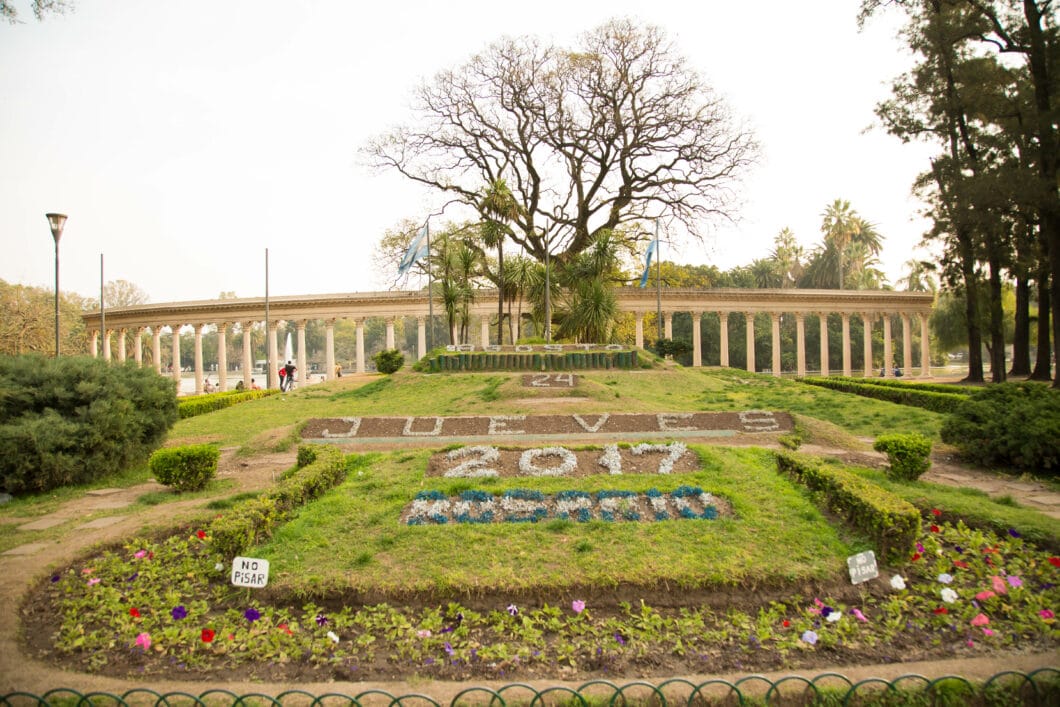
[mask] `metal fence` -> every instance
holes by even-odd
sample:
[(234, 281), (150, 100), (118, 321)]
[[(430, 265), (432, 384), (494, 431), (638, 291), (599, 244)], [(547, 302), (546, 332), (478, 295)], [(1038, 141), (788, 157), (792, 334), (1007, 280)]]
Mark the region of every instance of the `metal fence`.
[(225, 705), (236, 707), (339, 707), (344, 705), (403, 707), (486, 705), (490, 707), (564, 705), (591, 706), (608, 705), (647, 705), (665, 707), (672, 705), (917, 705), (1035, 705), (1060, 705), (1060, 669), (1043, 668), (1029, 672), (1003, 671), (978, 684), (956, 675), (931, 678), (912, 673), (889, 680), (872, 678), (855, 682), (839, 673), (824, 673), (812, 678), (789, 676), (773, 680), (755, 674), (732, 682), (718, 678), (697, 683), (684, 679), (670, 679), (657, 684), (641, 681), (619, 684), (602, 680), (588, 681), (576, 687), (561, 686), (539, 687), (517, 682), (497, 688), (481, 686), (466, 687), (445, 700), (422, 693), (394, 694), (375, 688), (352, 695), (332, 692), (316, 695), (304, 690), (288, 690), (273, 696), (261, 693), (239, 693), (214, 688), (197, 694), (179, 691), (161, 693), (148, 688), (135, 688), (119, 694), (104, 692), (83, 692), (69, 688), (56, 688), (39, 695), (28, 692), (12, 692), (0, 696), (0, 706), (115, 707), (127, 705), (163, 707), (214, 707)]

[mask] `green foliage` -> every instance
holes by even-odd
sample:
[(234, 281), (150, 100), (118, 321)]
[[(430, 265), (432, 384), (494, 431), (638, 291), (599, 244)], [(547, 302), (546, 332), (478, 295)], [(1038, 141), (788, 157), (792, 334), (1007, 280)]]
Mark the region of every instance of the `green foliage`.
[(300, 469), (311, 464), (316, 461), (318, 455), (319, 447), (315, 445), (299, 445), (297, 452), (296, 468)]
[(958, 388), (938, 385), (907, 383), (836, 377), (827, 378), (802, 378), (801, 381), (808, 384), (877, 399), (921, 408), (935, 412), (943, 413), (954, 412), (967, 398), (966, 394), (953, 392)]
[(388, 349), (377, 352), (372, 358), (379, 372), (385, 374), (392, 374), (398, 371), (404, 364), (404, 357), (398, 349)]
[(159, 483), (173, 488), (180, 492), (202, 490), (216, 475), (219, 450), (211, 444), (200, 444), (156, 450), (149, 459), (149, 468)]
[(917, 480), (930, 466), (931, 440), (918, 433), (894, 433), (879, 436), (872, 447), (877, 451), (886, 453), (890, 466), (889, 473), (897, 478), (907, 480)]
[(144, 460), (158, 445), (177, 418), (176, 394), (171, 380), (133, 364), (117, 365), (87, 357), (44, 358), (37, 356), (0, 357), (0, 487), (12, 493), (43, 491), (66, 485), (86, 483), (112, 474)]
[(782, 452), (777, 454), (778, 469), (814, 491), (822, 494), (829, 509), (854, 527), (870, 536), (883, 556), (892, 558), (903, 554), (911, 547), (920, 526), (919, 514), (913, 505), (876, 485), (843, 468), (825, 465), (818, 459), (795, 453)]
[(690, 350), (690, 346), (688, 342), (682, 339), (671, 339), (663, 338), (656, 341), (654, 346), (651, 350), (658, 355), (663, 357), (668, 356), (672, 356), (676, 357), (688, 352)]
[(183, 397), (178, 404), (179, 419), (184, 419), (222, 409), (243, 402), (269, 396), (280, 392), (276, 390), (253, 390), (249, 391), (230, 391)]
[(991, 385), (974, 394), (946, 419), (940, 431), (942, 440), (957, 447), (966, 459), (982, 465), (1011, 467), (1022, 470), (1043, 472), (1056, 476), (1060, 467), (1060, 391), (1051, 389), (1044, 384), (1025, 382)]
[(258, 542), (270, 537), (277, 526), (289, 518), (294, 510), (322, 494), (343, 479), (346, 473), (346, 463), (341, 450), (332, 446), (319, 446), (311, 463), (284, 477), (276, 486), (258, 497), (241, 503), (230, 512), (214, 521), (209, 532), (212, 549), (223, 556), (230, 558), (238, 555)]

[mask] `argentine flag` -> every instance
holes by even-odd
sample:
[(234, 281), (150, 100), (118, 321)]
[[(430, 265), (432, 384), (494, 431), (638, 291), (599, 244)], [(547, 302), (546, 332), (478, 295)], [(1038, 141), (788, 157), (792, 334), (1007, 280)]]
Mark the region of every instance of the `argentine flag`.
[(653, 239), (650, 243), (646, 255), (646, 265), (640, 280), (639, 287), (643, 288), (646, 287), (649, 275), (651, 265), (652, 257), (656, 247), (657, 239)]
[(428, 225), (426, 222), (413, 239), (406, 253), (399, 264), (398, 274), (403, 275), (419, 260), (428, 255), (428, 245), (429, 241), (428, 232)]

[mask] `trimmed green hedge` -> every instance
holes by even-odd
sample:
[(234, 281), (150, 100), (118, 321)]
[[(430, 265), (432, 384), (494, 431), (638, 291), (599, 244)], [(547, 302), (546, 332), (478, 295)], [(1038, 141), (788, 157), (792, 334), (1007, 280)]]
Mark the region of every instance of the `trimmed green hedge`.
[(920, 514), (913, 505), (875, 484), (843, 468), (823, 464), (819, 459), (796, 453), (780, 452), (777, 456), (778, 470), (822, 496), (829, 510), (838, 515), (847, 523), (870, 537), (883, 557), (893, 559), (904, 555), (913, 545), (920, 528)]
[(529, 371), (564, 371), (598, 369), (633, 369), (641, 365), (637, 351), (600, 350), (596, 351), (572, 351), (494, 352), (486, 351), (433, 353), (414, 364), (414, 370), (425, 372), (518, 370)]
[(63, 486), (93, 482), (145, 460), (160, 443), (177, 418), (177, 402), (174, 382), (149, 368), (138, 368), (134, 363), (118, 364), (83, 356), (44, 357), (36, 355), (0, 356), (0, 489), (13, 493), (40, 492)]
[(931, 440), (919, 433), (892, 433), (878, 436), (873, 446), (874, 450), (886, 453), (890, 466), (889, 473), (896, 478), (907, 480), (916, 480), (930, 468)]
[(296, 508), (321, 495), (344, 479), (346, 472), (345, 458), (339, 448), (331, 445), (314, 445), (312, 454), (299, 451), (299, 463), (309, 462), (286, 473), (278, 484), (258, 497), (241, 503), (212, 523), (208, 532), (212, 549), (229, 559), (239, 555), (270, 536), (277, 526), (291, 517)]
[(159, 483), (172, 487), (181, 492), (202, 490), (216, 475), (219, 451), (215, 446), (207, 444), (198, 444), (157, 450), (149, 459), (149, 468)]
[(806, 377), (799, 379), (803, 383), (904, 405), (913, 406), (940, 413), (949, 413), (954, 411), (969, 398), (965, 393), (944, 392), (935, 392), (940, 386), (928, 384), (893, 384), (883, 385), (866, 379)]
[(179, 419), (184, 419), (215, 411), (243, 402), (273, 395), (279, 392), (275, 390), (252, 390), (248, 391), (231, 391), (206, 394), (182, 398), (178, 404)]

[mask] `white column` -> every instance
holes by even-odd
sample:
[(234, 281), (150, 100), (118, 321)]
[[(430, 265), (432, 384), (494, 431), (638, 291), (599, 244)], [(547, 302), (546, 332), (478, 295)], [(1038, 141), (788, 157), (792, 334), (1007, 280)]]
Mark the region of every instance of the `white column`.
[(911, 329), (910, 315), (902, 312), (901, 317), (903, 340), (903, 374), (907, 376), (912, 376), (912, 352)]
[(296, 335), (298, 348), (297, 352), (296, 377), (300, 385), (306, 385), (309, 381), (309, 376), (307, 367), (306, 344), (306, 332), (307, 320), (300, 320), (296, 322)]
[(673, 315), (670, 311), (663, 314), (664, 320), (664, 334), (665, 338), (672, 340), (673, 336), (672, 331), (672, 325)]
[(133, 350), (134, 356), (134, 360), (139, 368), (143, 366), (143, 355), (142, 338), (145, 332), (145, 327), (140, 326), (136, 328), (134, 348)]
[(863, 339), (864, 359), (863, 372), (865, 377), (872, 377), (874, 373), (873, 369), (872, 352), (872, 332), (873, 314), (869, 313), (862, 314), (863, 324)]
[(242, 324), (243, 334), (242, 339), (243, 353), (243, 376), (244, 390), (251, 390), (253, 381), (252, 377), (254, 370), (253, 366), (252, 343), (252, 330), (254, 322), (245, 320)]
[(203, 390), (204, 372), (202, 346), (202, 334), (205, 324), (194, 324), (194, 361), (195, 383), (195, 394), (202, 394)]
[(325, 357), (326, 379), (330, 380), (336, 377), (336, 369), (334, 345), (334, 319), (329, 319), (325, 321), (326, 345)]
[(644, 349), (644, 317), (643, 313), (636, 312), (638, 313), (634, 313), (635, 321), (635, 346), (640, 349)]
[(90, 337), (90, 353), (93, 358), (98, 358), (99, 354), (99, 331), (93, 330)]
[(480, 328), (480, 345), (484, 347), (488, 346), (490, 342), (489, 333), (489, 321), (486, 315), (479, 316)]
[(391, 350), (395, 348), (394, 318), (387, 318), (385, 321), (385, 345), (386, 349)]
[(417, 354), (416, 359), (419, 360), (423, 358), (426, 354), (426, 319), (422, 316), (417, 318)]
[(218, 390), (223, 392), (228, 390), (227, 381), (227, 369), (228, 365), (227, 358), (227, 332), (228, 322), (222, 322), (217, 324), (218, 351), (217, 355), (218, 361)]
[(118, 360), (123, 363), (126, 361), (127, 355), (126, 339), (128, 331), (126, 327), (119, 329), (118, 352)]
[(843, 375), (847, 377), (852, 376), (851, 349), (850, 324), (850, 315), (847, 313), (841, 313), (842, 329), (842, 348), (843, 370)]
[(692, 363), (693, 367), (702, 367), (701, 323), (702, 312), (693, 311), (692, 314), (693, 358)]
[(805, 377), (806, 373), (805, 329), (804, 313), (795, 313), (796, 325), (797, 366), (797, 375), (801, 377)]
[(931, 377), (930, 362), (929, 316), (927, 313), (920, 313), (921, 327), (921, 377)]
[(271, 389), (275, 389), (279, 387), (278, 370), (281, 364), (278, 348), (278, 321), (274, 320), (270, 320), (267, 329), (268, 362), (267, 381), (267, 388)]
[(359, 320), (355, 320), (356, 330), (356, 373), (365, 373), (365, 357), (364, 334), (364, 319)]
[(771, 364), (773, 376), (778, 377), (781, 375), (780, 316), (780, 313), (771, 313)]
[(746, 328), (746, 347), (747, 351), (746, 360), (746, 367), (749, 372), (754, 372), (756, 367), (755, 362), (755, 354), (754, 319), (755, 316), (753, 312), (745, 312)]
[(103, 338), (103, 359), (109, 362), (111, 359), (111, 336), (112, 330), (105, 330)]
[(180, 329), (182, 325), (178, 323), (171, 325), (172, 334), (171, 339), (172, 367), (171, 375), (176, 383), (178, 392), (180, 391), (181, 369), (180, 350)]
[(155, 324), (152, 327), (152, 353), (153, 361), (156, 372), (161, 375), (162, 371), (161, 354), (161, 325)]
[(820, 375), (825, 376), (829, 376), (829, 348), (828, 325), (828, 315), (825, 311), (819, 314), (820, 336)]
[(719, 312), (720, 328), (720, 366), (725, 367), (729, 367), (729, 347), (728, 312)]
[(885, 313), (883, 317), (884, 337), (884, 355), (883, 368), (885, 377), (893, 377), (893, 347), (891, 333), (891, 319), (890, 315)]

